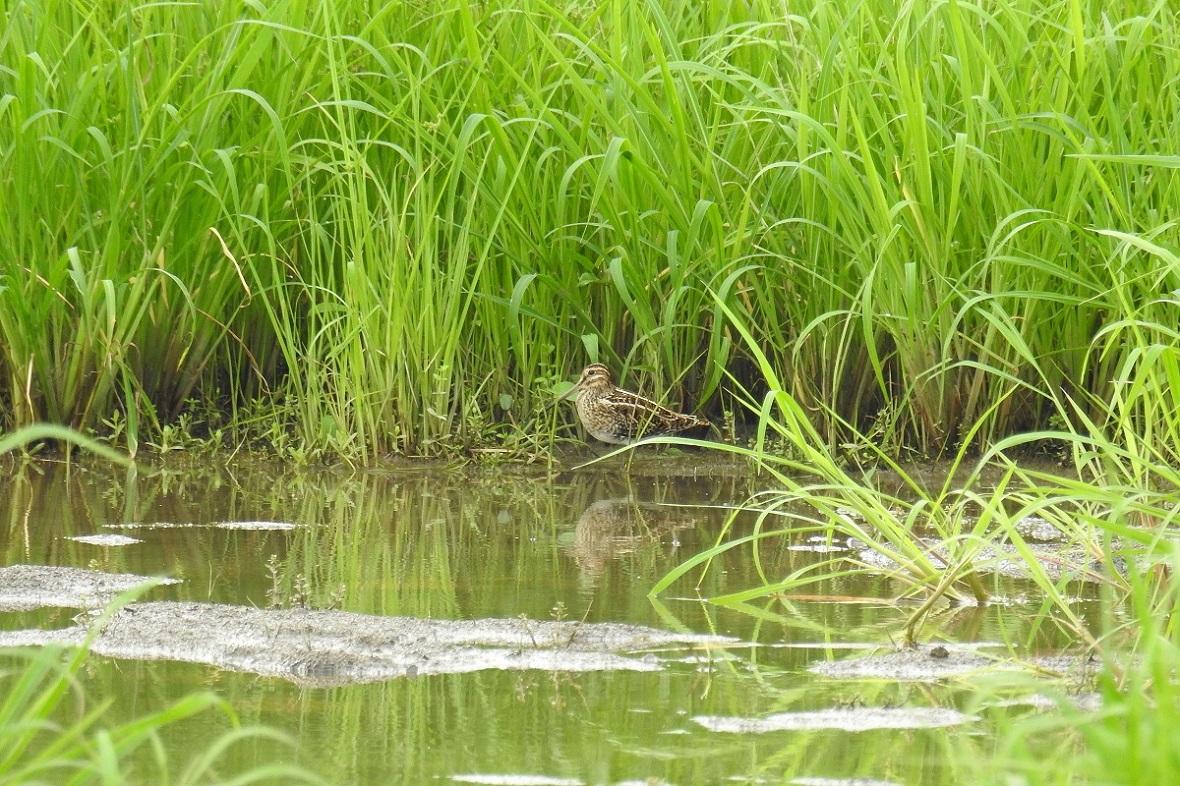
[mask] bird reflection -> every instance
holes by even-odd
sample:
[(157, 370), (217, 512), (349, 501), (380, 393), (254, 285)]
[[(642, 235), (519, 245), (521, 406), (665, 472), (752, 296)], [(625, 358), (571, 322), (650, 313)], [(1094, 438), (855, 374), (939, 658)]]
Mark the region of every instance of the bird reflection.
[(610, 560), (635, 551), (645, 545), (658, 543), (665, 537), (671, 535), (675, 543), (675, 533), (690, 528), (706, 518), (689, 508), (640, 502), (625, 498), (597, 500), (584, 510), (576, 524), (572, 550), (575, 561), (584, 577), (596, 578), (602, 574)]

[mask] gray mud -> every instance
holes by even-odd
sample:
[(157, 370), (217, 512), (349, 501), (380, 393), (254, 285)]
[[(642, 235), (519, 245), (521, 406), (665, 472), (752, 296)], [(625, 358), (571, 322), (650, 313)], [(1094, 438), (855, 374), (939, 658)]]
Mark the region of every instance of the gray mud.
[(811, 672), (828, 678), (844, 680), (882, 679), (892, 681), (930, 682), (967, 677), (986, 670), (1029, 670), (1044, 676), (1057, 675), (1076, 679), (1092, 672), (1097, 668), (1086, 657), (1063, 654), (1059, 655), (1030, 657), (1022, 660), (1012, 660), (1006, 653), (998, 658), (981, 654), (984, 645), (945, 644), (932, 646), (926, 645), (844, 660), (819, 662), (809, 667)]
[(944, 727), (975, 721), (977, 717), (946, 708), (851, 707), (813, 711), (787, 712), (759, 718), (716, 716), (700, 716), (692, 718), (696, 723), (711, 731), (725, 733), (763, 733), (777, 731), (802, 731), (828, 729), (856, 732), (880, 729), (911, 729)]
[(128, 546), (144, 542), (137, 538), (114, 534), (96, 534), (94, 535), (88, 535), (70, 536), (67, 539), (86, 544), (107, 547), (115, 547)]
[[(1089, 582), (1100, 582), (1106, 579), (1106, 567), (1084, 546), (1053, 542), (1029, 542), (1026, 546), (1046, 576), (1054, 582), (1062, 580)], [(981, 549), (972, 561), (973, 568), (981, 575), (996, 573), (1007, 578), (1020, 579), (1031, 579), (1030, 569), (1016, 546), (1005, 542)], [(887, 571), (896, 571), (902, 568), (897, 562), (856, 540), (850, 546), (860, 562)], [(940, 556), (941, 540), (923, 537), (922, 541), (936, 565), (940, 560), (945, 565), (950, 561)], [(1125, 560), (1116, 557), (1113, 563), (1118, 572), (1125, 572)]]
[(154, 584), (163, 585), (180, 583), (178, 579), (153, 577), (130, 574), (113, 574), (77, 568), (18, 565), (0, 568), (0, 611), (18, 611), (49, 607), (60, 607), (85, 609), (100, 608), (111, 602), (116, 596), (134, 589)]
[[(283, 678), (301, 685), (335, 686), (425, 675), (463, 673), (488, 669), (569, 672), (604, 671), (660, 671), (672, 658), (682, 658), (687, 651), (706, 661), (709, 649), (738, 643), (727, 637), (671, 633), (635, 625), (504, 619), (457, 621), (380, 616), (327, 610), (273, 609), (199, 602), (158, 601), (127, 604), (109, 616), (93, 613), (91, 622), (57, 630), (0, 631), (0, 647), (54, 644), (81, 645), (94, 630), (91, 652), (112, 658), (144, 660), (170, 660), (206, 664), (229, 670)], [(118, 593), (152, 579), (57, 567), (18, 566), (0, 569), (0, 598), (11, 608), (27, 609), (47, 605), (98, 609)]]

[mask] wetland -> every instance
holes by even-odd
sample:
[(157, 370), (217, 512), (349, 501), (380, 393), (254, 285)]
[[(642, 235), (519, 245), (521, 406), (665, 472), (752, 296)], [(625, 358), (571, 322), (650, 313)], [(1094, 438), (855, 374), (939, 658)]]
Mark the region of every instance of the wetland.
[[(1001, 718), (1032, 712), (1035, 690), (1018, 702), (978, 703), (978, 683), (1003, 670), (1068, 676), (1081, 687), (1094, 667), (1051, 625), (1033, 631), (1039, 605), (1028, 581), (1003, 577), (1003, 602), (940, 605), (915, 649), (895, 645), (914, 604), (899, 601), (899, 586), (889, 573), (832, 576), (802, 592), (733, 608), (709, 600), (842, 552), (857, 559), (856, 544), (805, 536), (777, 538), (750, 552), (730, 552), (708, 571), (650, 597), (654, 584), (687, 557), (711, 546), (758, 482), (740, 460), (645, 447), (626, 460), (615, 457), (575, 470), (582, 457), (550, 465), (450, 469), (296, 470), (267, 462), (152, 461), (129, 471), (94, 462), (26, 465), (3, 481), (0, 497), (8, 501), (0, 585), (0, 645), (79, 644), (92, 632), (91, 655), (80, 677), (86, 695), (122, 720), (198, 689), (212, 689), (230, 701), (244, 723), (263, 724), (291, 735), (293, 751), (270, 739), (231, 747), (220, 765), (224, 773), (290, 758), (332, 784), (457, 782), (480, 783), (972, 783), (973, 763), (963, 750), (988, 748)], [(179, 760), (197, 756), (228, 725), (225, 717), (207, 713), (165, 730), (164, 739)], [(1081, 591), (1073, 604), (1080, 615), (1096, 615), (1099, 595)], [(732, 538), (756, 526), (751, 512), (729, 522)], [(151, 576), (155, 584), (107, 605)]]
[[(415, 2), (74, 3), (16, 0), (0, 11), (0, 405), (0, 640), (0, 784), (325, 783), (1019, 785), (1180, 783), (1180, 397), (1180, 221), (1180, 21), (1175, 3), (837, 0), (727, 3), (512, 0)], [(618, 442), (638, 400), (651, 426), (715, 425), (707, 437), (591, 461), (582, 430)], [(619, 391), (554, 405), (585, 368), (606, 368)], [(92, 457), (66, 465), (47, 456), (67, 444)]]

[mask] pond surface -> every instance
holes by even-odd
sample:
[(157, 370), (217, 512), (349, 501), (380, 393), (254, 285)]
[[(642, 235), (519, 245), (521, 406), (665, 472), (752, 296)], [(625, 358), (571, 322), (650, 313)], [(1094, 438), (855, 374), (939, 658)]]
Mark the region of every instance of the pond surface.
[[(970, 750), (987, 750), (1001, 708), (965, 715), (972, 684), (954, 676), (974, 668), (974, 649), (954, 648), (947, 662), (968, 668), (901, 680), (838, 666), (851, 659), (891, 652), (912, 606), (892, 602), (899, 588), (883, 578), (834, 578), (800, 598), (776, 598), (739, 610), (709, 604), (707, 598), (759, 584), (758, 569), (777, 577), (828, 555), (795, 538), (765, 540), (756, 563), (747, 551), (651, 600), (651, 586), (681, 561), (714, 543), (731, 507), (761, 488), (744, 464), (718, 463), (716, 457), (648, 449), (631, 460), (613, 459), (576, 471), (559, 466), (309, 472), (259, 463), (170, 463), (129, 472), (93, 464), (27, 466), (0, 483), (6, 518), (0, 533), (4, 566), (52, 566), (179, 579), (143, 594), (139, 612), (179, 618), (190, 610), (228, 614), (247, 628), (260, 627), (295, 638), (322, 619), (368, 632), (338, 646), (354, 667), (396, 639), (375, 633), (393, 617), (422, 621), (476, 621), (479, 634), (512, 628), (517, 633), (452, 669), (428, 654), (380, 674), (354, 670), (275, 669), (156, 653), (154, 661), (115, 646), (93, 657), (83, 679), (90, 697), (113, 700), (113, 718), (134, 718), (196, 689), (211, 689), (229, 700), (243, 722), (276, 726), (297, 740), (294, 753), (259, 740), (232, 748), (221, 773), (278, 758), (297, 761), (334, 784), (432, 783), (844, 783), (973, 784)], [(1037, 609), (1000, 605), (942, 608), (928, 629), (941, 640), (980, 646), (1021, 641), (1029, 654), (1051, 653), (1063, 644), (1046, 624), (1030, 639), (1027, 621)], [(558, 647), (541, 660), (513, 660), (545, 637), (597, 632), (599, 622), (642, 626), (644, 641), (607, 646), (589, 665)], [(11, 634), (75, 629), (79, 602), (45, 596), (30, 604), (0, 603), (0, 630)], [(165, 734), (175, 762), (186, 761), (229, 724), (209, 712)], [(68, 583), (64, 573), (50, 573), (50, 589)]]

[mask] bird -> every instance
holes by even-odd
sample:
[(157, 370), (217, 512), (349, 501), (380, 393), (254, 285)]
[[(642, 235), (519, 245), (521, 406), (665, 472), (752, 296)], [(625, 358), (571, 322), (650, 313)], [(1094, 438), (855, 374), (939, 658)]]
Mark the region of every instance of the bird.
[(559, 396), (558, 401), (574, 397), (579, 419), (590, 435), (602, 442), (618, 445), (628, 445), (646, 437), (669, 435), (691, 429), (712, 426), (708, 420), (689, 414), (678, 413), (637, 394), (617, 387), (608, 368), (600, 363), (593, 363), (584, 369), (578, 382)]

